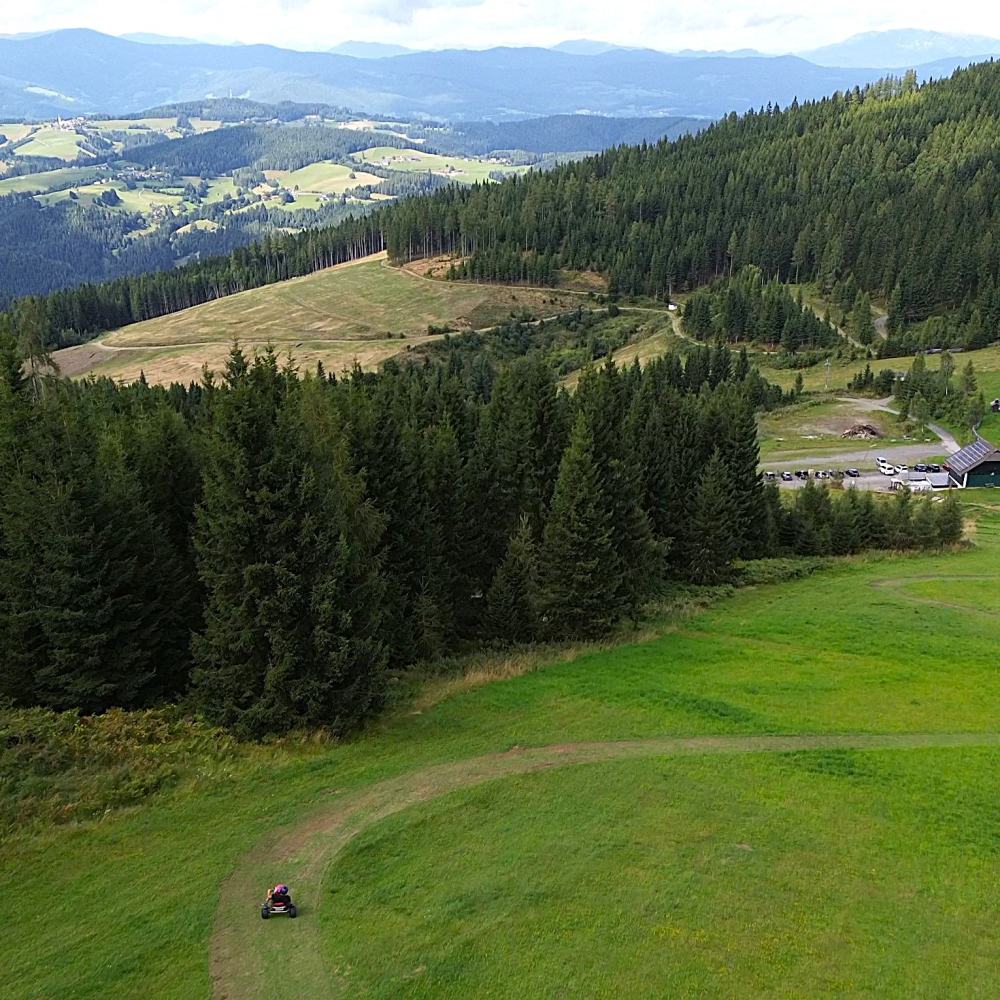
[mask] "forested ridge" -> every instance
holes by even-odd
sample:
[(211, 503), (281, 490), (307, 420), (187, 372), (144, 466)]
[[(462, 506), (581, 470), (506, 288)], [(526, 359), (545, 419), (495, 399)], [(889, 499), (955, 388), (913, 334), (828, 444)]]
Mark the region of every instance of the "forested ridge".
[(331, 159), (343, 159), (352, 153), (376, 146), (406, 147), (407, 143), (396, 135), (312, 125), (287, 127), (260, 124), (235, 126), (177, 139), (168, 139), (130, 151), (128, 159), (145, 167), (157, 167), (179, 175), (209, 176), (229, 173), (235, 169), (247, 167), (260, 170), (296, 170), (311, 163)]
[(768, 277), (814, 279), (829, 287), (852, 278), (861, 289), (887, 297), (893, 329), (922, 320), (934, 311), (958, 311), (965, 334), (971, 319), (992, 331), (1000, 324), (1000, 246), (997, 163), (1000, 140), (1000, 66), (991, 62), (956, 72), (952, 78), (917, 87), (912, 77), (884, 82), (808, 104), (733, 115), (698, 134), (654, 146), (623, 147), (544, 173), (471, 188), (454, 187), (383, 209), (365, 221), (296, 236), (274, 237), (264, 245), (165, 273), (57, 294), (48, 301), (52, 338), (69, 329), (88, 335), (259, 285), (315, 270), (365, 252), (387, 249), (396, 262), (437, 253), (461, 254), (460, 275), (481, 280), (544, 281), (561, 266), (604, 271), (616, 293), (663, 296), (672, 288), (690, 288), (752, 263)]

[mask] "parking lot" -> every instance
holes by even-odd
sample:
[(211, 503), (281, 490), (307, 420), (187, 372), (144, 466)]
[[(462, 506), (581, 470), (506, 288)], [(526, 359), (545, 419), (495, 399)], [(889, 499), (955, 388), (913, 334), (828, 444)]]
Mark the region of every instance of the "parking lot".
[[(890, 491), (894, 475), (884, 474), (870, 464), (866, 467), (852, 466), (848, 468), (859, 473), (855, 475), (847, 475), (847, 469), (827, 466), (822, 468), (802, 469), (801, 466), (763, 469), (763, 474), (766, 480), (770, 480), (769, 474), (773, 474), (775, 482), (782, 488), (793, 489), (802, 488), (807, 482), (812, 481), (820, 485), (842, 485), (846, 488), (886, 492)], [(782, 479), (782, 472), (791, 477)], [(796, 476), (797, 472), (808, 474)], [(832, 471), (833, 476), (826, 475)]]

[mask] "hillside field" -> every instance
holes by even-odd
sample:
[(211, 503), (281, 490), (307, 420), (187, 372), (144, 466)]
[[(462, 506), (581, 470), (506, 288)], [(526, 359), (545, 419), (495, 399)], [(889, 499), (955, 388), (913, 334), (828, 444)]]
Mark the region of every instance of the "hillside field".
[(361, 171), (354, 171), (347, 165), (330, 162), (322, 162), (312, 164), (294, 171), (265, 171), (265, 175), (270, 179), (277, 179), (286, 189), (319, 194), (341, 194), (352, 188), (365, 185), (377, 185), (383, 180), (379, 176)]
[[(622, 646), (496, 657), (470, 673), (429, 679), (400, 694), (396, 710), (363, 736), (338, 746), (276, 747), (241, 756), (104, 819), (20, 831), (5, 841), (0, 870), (28, 898), (45, 901), (11, 921), (0, 943), (0, 960), (29, 997), (147, 996), (161, 998), (270, 997), (275, 967), (292, 996), (339, 997), (712, 996), (985, 998), (992, 995), (1000, 948), (995, 912), (997, 878), (1000, 680), (992, 650), (1000, 573), (1000, 510), (985, 491), (968, 495), (976, 547), (956, 554), (859, 558), (833, 564), (803, 579), (753, 585), (704, 607), (677, 603)], [(288, 880), (302, 908), (298, 921), (260, 921), (257, 905), (268, 882)], [(94, 886), (114, 886), (115, 906)]]
[(482, 329), (501, 323), (514, 311), (526, 309), (544, 317), (576, 305), (576, 298), (568, 294), (426, 279), (414, 270), (387, 267), (382, 254), (368, 259), (238, 294), (107, 334), (94, 342), (56, 352), (56, 359), (65, 375), (93, 374), (129, 381), (144, 373), (151, 383), (199, 380), (204, 364), (215, 371), (222, 367), (235, 338), (249, 348), (272, 343), (283, 355), (290, 350), (299, 366), (310, 369), (320, 360), (328, 370), (338, 372), (356, 362), (371, 369), (387, 358), (430, 339), (429, 326), (449, 326), (455, 329)]
[(85, 154), (82, 148), (83, 138), (75, 133), (56, 128), (42, 128), (33, 134), (30, 140), (15, 150), (14, 155), (19, 157), (28, 156), (49, 157), (67, 160), (73, 160), (80, 156)]
[(489, 180), (491, 172), (500, 170), (508, 174), (524, 172), (527, 168), (510, 166), (488, 160), (458, 156), (445, 156), (412, 148), (400, 149), (393, 147), (375, 147), (351, 155), (359, 164), (372, 163), (401, 172), (430, 172), (439, 174), (457, 182), (471, 184)]
[(89, 184), (103, 174), (99, 167), (66, 167), (48, 171), (0, 179), (0, 196), (22, 192), (38, 193), (44, 195), (49, 192), (67, 188), (71, 186)]

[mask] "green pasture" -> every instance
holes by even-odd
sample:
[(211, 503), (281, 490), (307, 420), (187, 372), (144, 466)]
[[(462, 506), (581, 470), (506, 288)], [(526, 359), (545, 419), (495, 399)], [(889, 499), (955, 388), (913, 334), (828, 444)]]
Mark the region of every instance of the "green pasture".
[(18, 141), (29, 135), (34, 126), (21, 123), (0, 123), (0, 135), (6, 136), (7, 140), (12, 141)]
[[(954, 355), (958, 371), (971, 359), (976, 371), (979, 386), (991, 399), (1000, 394), (1000, 345), (973, 351), (965, 352)], [(829, 388), (834, 391), (844, 390), (852, 377), (863, 370), (868, 363), (876, 374), (885, 367), (898, 371), (907, 371), (914, 360), (913, 356), (897, 358), (867, 361), (832, 361), (829, 376)], [(768, 365), (768, 355), (756, 355), (753, 360), (769, 380), (789, 389), (794, 384), (797, 372), (793, 369), (776, 369)], [(805, 390), (823, 390), (826, 385), (825, 366), (821, 364), (801, 371)], [(940, 366), (941, 355), (926, 355), (928, 370), (937, 370)]]
[(481, 159), (457, 156), (451, 157), (434, 154), (412, 148), (400, 149), (393, 147), (374, 147), (351, 155), (359, 163), (373, 163), (393, 170), (407, 172), (431, 172), (443, 175), (457, 182), (469, 184), (488, 180), (491, 172), (499, 169), (508, 172), (522, 172), (528, 168), (511, 167)]
[(994, 790), (1000, 783), (1000, 750), (819, 751), (784, 755), (646, 760), (571, 767), (496, 781), (413, 808), (370, 829), (348, 847), (327, 883), (320, 916), (324, 957), (344, 995), (372, 998), (561, 997), (615, 998), (682, 997), (989, 997), (1000, 940), (994, 919), (997, 834)]
[(985, 438), (995, 445), (1000, 446), (1000, 413), (989, 412), (985, 417), (979, 429), (979, 433)]
[[(85, 184), (73, 188), (81, 202), (92, 202), (109, 190), (115, 189), (122, 203), (116, 207), (129, 212), (145, 215), (157, 207), (181, 208), (187, 204), (182, 195), (154, 190), (150, 188), (138, 187), (130, 190), (123, 184), (113, 181), (102, 184)], [(69, 189), (38, 196), (38, 200), (45, 204), (66, 200), (70, 197)]]
[(74, 160), (82, 153), (81, 146), (84, 141), (83, 137), (73, 132), (69, 132), (56, 128), (47, 128), (43, 127), (32, 135), (30, 140), (15, 150), (15, 156), (26, 156), (49, 157), (70, 160)]
[[(298, 188), (300, 192), (336, 194), (341, 194), (355, 187), (378, 184), (383, 179), (376, 175), (353, 169), (349, 166), (333, 162), (324, 161), (314, 163), (294, 171), (266, 171), (267, 178), (278, 179), (283, 186), (290, 189)], [(298, 201), (298, 191), (296, 197)]]
[[(33, 905), (9, 922), (0, 944), (0, 962), (26, 998), (210, 997), (214, 975), (238, 975), (234, 960), (210, 967), (211, 937), (259, 943), (268, 970), (322, 977), (310, 997), (562, 997), (567, 996), (992, 997), (1000, 951), (996, 919), (999, 752), (995, 746), (904, 749), (908, 734), (978, 734), (994, 744), (1000, 710), (1000, 677), (994, 652), (1000, 560), (1000, 511), (988, 490), (972, 495), (976, 546), (955, 553), (850, 559), (799, 580), (757, 584), (717, 598), (702, 610), (689, 601), (647, 623), (644, 634), (607, 648), (495, 655), (465, 674), (444, 673), (400, 686), (395, 708), (365, 734), (339, 745), (285, 745), (239, 753), (224, 765), (192, 766), (140, 806), (109, 810), (103, 818), (15, 831), (0, 850), (0, 871)], [(628, 741), (645, 737), (886, 733), (884, 749), (666, 756), (546, 768), (446, 794), (379, 822), (377, 813), (333, 864), (321, 886), (295, 882), (301, 861), (294, 846), (269, 863), (268, 843), (297, 824), (322, 847), (322, 816), (384, 779), (409, 777), (418, 790), (435, 782), (431, 767), (525, 747), (572, 747), (575, 741)], [(314, 905), (297, 920), (262, 924), (256, 908), (267, 882), (285, 878)], [(237, 909), (216, 925), (215, 908), (234, 869), (250, 877)], [(231, 994), (245, 1000), (274, 994), (269, 972)]]
[(103, 174), (99, 167), (65, 167), (54, 170), (0, 179), (0, 196), (8, 194), (24, 192), (45, 194), (91, 183)]

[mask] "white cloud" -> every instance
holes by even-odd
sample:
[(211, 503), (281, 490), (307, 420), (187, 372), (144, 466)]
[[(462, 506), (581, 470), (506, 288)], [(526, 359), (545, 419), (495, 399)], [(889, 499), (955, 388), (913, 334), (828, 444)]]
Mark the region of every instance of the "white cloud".
[(663, 49), (756, 47), (772, 53), (805, 49), (836, 41), (857, 32), (894, 26), (1000, 35), (1000, 6), (980, 0), (958, 0), (946, 6), (935, 0), (840, 0), (821, 9), (804, 7), (799, 0), (716, 0), (710, 5), (693, 5), (687, 0), (585, 0), (300, 0), (173, 0), (169, 6), (137, 4), (131, 0), (38, 0), (31, 4), (3, 3), (0, 9), (0, 34), (83, 26), (114, 34), (136, 31), (323, 49), (350, 38), (397, 43), (419, 48), (534, 44), (547, 45), (569, 38), (586, 37)]

